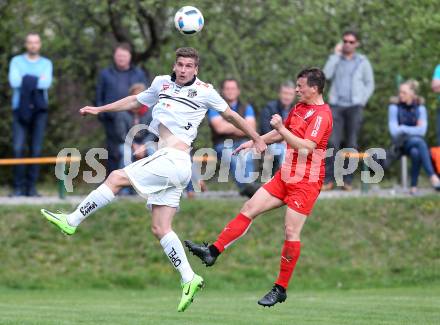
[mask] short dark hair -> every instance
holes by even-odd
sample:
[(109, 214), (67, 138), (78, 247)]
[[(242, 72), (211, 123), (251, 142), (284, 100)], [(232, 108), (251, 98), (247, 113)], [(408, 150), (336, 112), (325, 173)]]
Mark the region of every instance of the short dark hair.
[(195, 63), (196, 66), (200, 66), (199, 65), (200, 58), (197, 50), (193, 48), (189, 47), (181, 47), (183, 48), (178, 48), (175, 53), (176, 57), (176, 62), (179, 57), (187, 58), (191, 58), (194, 59)]
[(326, 79), (324, 74), (322, 70), (318, 68), (310, 67), (312, 68), (307, 68), (303, 70), (297, 75), (297, 79), (302, 78), (306, 78), (307, 80), (307, 86), (312, 87), (316, 86), (319, 94), (322, 94), (325, 86), (325, 83)]
[(238, 80), (236, 78), (230, 77), (231, 78), (226, 78), (222, 80), (220, 85), (220, 89), (223, 89), (226, 82), (231, 82), (229, 81), (235, 82), (238, 88), (240, 89), (240, 84)]
[(121, 43), (118, 43), (114, 48), (113, 53), (117, 51), (115, 50), (121, 49), (127, 51), (131, 54), (132, 52), (132, 47), (129, 43), (125, 42)]
[(359, 33), (353, 30), (347, 30), (343, 33), (342, 37), (344, 37), (348, 35), (350, 35), (354, 36), (357, 41), (359, 41), (360, 40), (359, 35)]

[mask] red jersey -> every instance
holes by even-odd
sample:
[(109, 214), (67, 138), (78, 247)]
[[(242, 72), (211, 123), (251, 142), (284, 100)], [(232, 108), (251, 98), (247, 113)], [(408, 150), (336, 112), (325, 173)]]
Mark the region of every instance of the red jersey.
[(299, 138), (311, 140), (317, 144), (315, 150), (307, 155), (299, 155), (297, 149), (293, 149), (290, 145), (287, 145), (287, 151), (285, 160), (281, 168), (281, 173), (284, 180), (288, 183), (309, 182), (311, 183), (322, 182), (325, 175), (325, 153), (327, 148), (327, 144), (332, 131), (333, 124), (332, 115), (330, 108), (327, 104), (319, 105), (309, 105), (301, 102), (296, 104), (289, 114), (285, 122), (285, 127), (292, 133)]

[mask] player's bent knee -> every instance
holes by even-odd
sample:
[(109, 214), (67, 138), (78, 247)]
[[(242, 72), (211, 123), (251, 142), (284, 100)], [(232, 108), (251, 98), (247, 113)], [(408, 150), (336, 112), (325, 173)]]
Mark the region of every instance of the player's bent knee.
[(169, 232), (172, 231), (168, 228), (165, 228), (161, 226), (157, 225), (152, 225), (151, 228), (151, 230), (153, 234), (156, 238), (160, 240), (162, 238)]
[(254, 206), (251, 201), (252, 200), (247, 200), (243, 205), (240, 211), (240, 212), (249, 218), (255, 218), (257, 212)]
[(285, 225), (285, 239), (288, 240), (299, 240), (300, 238), (300, 232), (301, 232), (299, 228), (292, 225)]
[(127, 177), (126, 177), (125, 173), (121, 170), (115, 170), (111, 172), (107, 179), (107, 181), (113, 185), (117, 186), (120, 185), (124, 185), (126, 182)]

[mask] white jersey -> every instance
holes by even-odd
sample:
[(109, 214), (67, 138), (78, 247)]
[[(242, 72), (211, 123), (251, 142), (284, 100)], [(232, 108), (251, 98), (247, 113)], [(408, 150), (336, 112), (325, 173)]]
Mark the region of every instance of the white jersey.
[(219, 112), (223, 112), (227, 109), (228, 105), (213, 87), (212, 85), (203, 82), (196, 78), (182, 86), (175, 83), (174, 73), (172, 76), (168, 75), (158, 76), (154, 79), (151, 85), (148, 89), (137, 95), (137, 100), (141, 103), (149, 107), (154, 107), (152, 115), (152, 121), (149, 128), (151, 132), (159, 136), (159, 124), (163, 124), (172, 133), (188, 145), (191, 145), (197, 134), (197, 130), (209, 107)]

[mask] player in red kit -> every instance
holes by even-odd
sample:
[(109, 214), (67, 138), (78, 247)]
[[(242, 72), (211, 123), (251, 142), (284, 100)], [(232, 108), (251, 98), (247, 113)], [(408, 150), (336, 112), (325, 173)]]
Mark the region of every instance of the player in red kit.
[[(296, 93), (300, 100), (291, 111), (283, 125), (280, 115), (272, 115), (271, 124), (275, 129), (261, 137), (266, 144), (284, 141), (288, 143), (288, 152), (281, 169), (277, 171), (274, 177), (254, 194), (252, 198), (245, 203), (237, 216), (227, 224), (216, 240), (212, 245), (205, 244), (201, 245), (188, 240), (184, 243), (192, 253), (201, 259), (206, 266), (210, 266), (214, 264), (217, 258), (226, 248), (245, 234), (256, 217), (269, 210), (287, 205), (285, 217), (285, 239), (281, 254), (279, 275), (272, 289), (262, 298), (257, 303), (263, 306), (272, 306), (279, 302), (284, 302), (287, 297), (286, 291), (300, 253), (300, 234), (307, 217), (310, 213), (319, 194), (325, 175), (324, 160), (327, 143), (332, 131), (332, 116), (330, 108), (324, 101), (322, 95), (325, 83), (325, 77), (322, 71), (316, 68), (309, 68), (300, 72), (297, 77)], [(252, 148), (253, 142), (249, 141), (239, 147), (236, 151)]]

